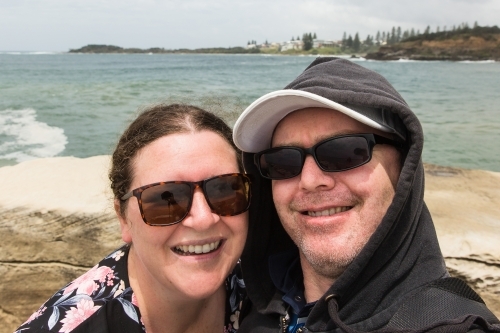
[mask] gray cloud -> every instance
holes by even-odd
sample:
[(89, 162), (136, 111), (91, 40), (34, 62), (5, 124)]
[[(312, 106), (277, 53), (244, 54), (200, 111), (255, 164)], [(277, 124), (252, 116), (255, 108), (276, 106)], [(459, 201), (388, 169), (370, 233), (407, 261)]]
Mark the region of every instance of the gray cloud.
[(350, 34), (360, 33), (361, 37), (381, 31), (388, 31), (394, 26), (400, 26), (404, 29), (413, 28), (423, 30), (428, 24), (433, 29), (446, 25), (450, 27), (465, 22), (472, 24), (476, 21), (481, 25), (497, 25), (500, 1), (494, 0), (469, 1), (465, 0), (418, 1), (368, 0), (277, 0), (273, 1), (255, 0), (246, 1), (226, 0), (202, 1), (198, 0), (1, 0), (0, 5), (0, 50), (43, 50), (64, 51), (91, 43), (119, 45), (125, 47), (147, 47), (184, 48), (243, 46), (249, 40), (266, 41), (283, 41), (306, 32), (316, 32), (321, 39), (340, 39), (344, 31)]

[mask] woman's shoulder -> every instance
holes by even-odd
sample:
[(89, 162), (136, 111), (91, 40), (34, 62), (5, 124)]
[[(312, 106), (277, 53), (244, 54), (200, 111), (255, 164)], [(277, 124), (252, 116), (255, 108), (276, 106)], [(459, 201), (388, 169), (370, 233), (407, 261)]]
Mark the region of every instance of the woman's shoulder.
[(140, 325), (140, 316), (134, 294), (130, 286), (128, 277), (127, 262), (129, 247), (126, 245), (114, 251), (85, 273), (58, 291), (50, 298), (18, 328), (17, 332), (72, 332), (83, 323), (87, 324), (102, 311), (112, 302), (117, 302), (130, 319)]

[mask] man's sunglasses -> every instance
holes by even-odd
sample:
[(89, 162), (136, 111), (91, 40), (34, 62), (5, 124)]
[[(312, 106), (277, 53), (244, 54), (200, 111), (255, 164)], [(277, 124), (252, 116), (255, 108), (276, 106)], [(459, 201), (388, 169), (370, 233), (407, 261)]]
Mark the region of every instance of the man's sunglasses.
[(250, 203), (250, 180), (246, 175), (238, 173), (220, 175), (196, 182), (180, 181), (159, 182), (143, 186), (135, 189), (121, 197), (123, 201), (135, 196), (138, 200), (139, 208), (143, 219), (146, 224), (153, 226), (169, 226), (180, 222), (189, 214), (193, 199), (194, 191), (197, 187), (201, 188), (207, 202), (212, 211), (221, 216), (232, 216), (240, 214), (248, 210)]
[(336, 172), (348, 170), (358, 167), (367, 163), (371, 160), (373, 148), (376, 144), (387, 144), (402, 148), (404, 144), (375, 134), (353, 134), (332, 137), (322, 141), (309, 148), (304, 148), (287, 146), (268, 149), (255, 154), (254, 161), (263, 177), (268, 179), (277, 180), (292, 178), (300, 174), (307, 154), (312, 155), (321, 170), (329, 172)]

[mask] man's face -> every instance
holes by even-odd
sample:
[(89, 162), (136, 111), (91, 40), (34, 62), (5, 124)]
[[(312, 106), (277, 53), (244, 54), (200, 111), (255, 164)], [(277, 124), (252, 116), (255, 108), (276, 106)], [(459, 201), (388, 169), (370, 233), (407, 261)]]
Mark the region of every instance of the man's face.
[[(305, 276), (315, 276), (336, 279), (360, 252), (380, 223), (393, 199), (396, 185), (400, 172), (399, 152), (392, 146), (379, 144), (374, 147), (371, 162), (351, 170), (338, 172), (325, 172), (320, 169), (312, 156), (307, 155), (301, 174), (291, 179), (272, 181), (273, 198), (278, 214), (285, 229), (300, 250), (301, 263)], [(271, 147), (285, 146), (310, 147), (324, 139), (342, 134), (373, 133), (387, 135), (334, 110), (318, 108), (308, 108), (291, 113), (276, 126)]]

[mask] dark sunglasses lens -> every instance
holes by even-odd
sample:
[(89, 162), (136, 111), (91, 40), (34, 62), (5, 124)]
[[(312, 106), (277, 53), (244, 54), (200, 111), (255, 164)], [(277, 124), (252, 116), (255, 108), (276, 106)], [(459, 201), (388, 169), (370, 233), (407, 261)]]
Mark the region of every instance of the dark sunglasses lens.
[(370, 160), (370, 150), (367, 140), (363, 137), (354, 137), (347, 137), (335, 138), (325, 142), (316, 147), (315, 153), (318, 163), (324, 170), (331, 171), (339, 171), (354, 168), (363, 164)]
[(210, 205), (216, 214), (223, 216), (232, 216), (242, 213), (247, 210), (249, 206), (250, 184), (247, 178), (241, 175), (226, 175), (208, 180), (205, 184), (205, 192)]
[(277, 148), (265, 153), (261, 155), (259, 161), (261, 173), (265, 176), (274, 179), (285, 179), (297, 176), (302, 171), (302, 156), (299, 150), (291, 148)]
[(166, 225), (175, 223), (183, 219), (187, 214), (192, 195), (191, 192), (191, 188), (188, 184), (178, 183), (168, 183), (148, 188), (142, 192), (141, 196), (143, 213), (148, 224), (155, 225)]

